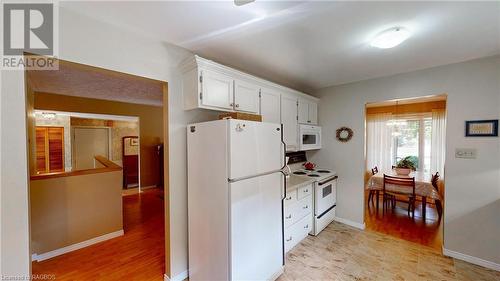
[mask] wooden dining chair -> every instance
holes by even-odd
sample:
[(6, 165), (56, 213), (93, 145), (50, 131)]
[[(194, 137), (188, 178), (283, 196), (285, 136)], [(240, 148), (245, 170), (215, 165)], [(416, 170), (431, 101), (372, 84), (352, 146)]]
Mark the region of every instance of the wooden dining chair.
[[(432, 185), (438, 194), (440, 194), (438, 185), (439, 177), (440, 177), (439, 172), (436, 172), (436, 173), (432, 175), (432, 177), (431, 181)], [(440, 220), (441, 218), (443, 209), (442, 207), (442, 203), (440, 199), (434, 199), (434, 200), (438, 214)]]
[[(373, 199), (377, 191), (380, 191), (381, 189), (380, 187), (372, 186), (370, 186), (369, 188), (369, 192), (368, 201), (367, 199), (368, 205), (371, 201), (373, 205)], [(371, 169), (372, 176), (378, 173), (378, 168), (376, 165), (375, 167)]]
[[(416, 203), (415, 182), (415, 177), (409, 178), (395, 177), (384, 174), (383, 191), (383, 209), (389, 206), (395, 209), (396, 199), (397, 195), (408, 195), (408, 216), (410, 216), (410, 210), (413, 218), (414, 218), (415, 208)], [(392, 185), (394, 188), (387, 189), (388, 185)]]

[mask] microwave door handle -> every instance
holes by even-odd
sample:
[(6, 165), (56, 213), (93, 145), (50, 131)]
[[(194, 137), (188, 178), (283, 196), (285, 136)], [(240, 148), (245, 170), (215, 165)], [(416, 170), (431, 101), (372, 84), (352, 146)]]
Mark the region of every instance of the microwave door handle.
[(332, 181), (338, 179), (338, 176), (334, 176), (334, 177), (326, 181), (322, 182), (321, 182), (317, 185), (321, 185), (320, 186)]

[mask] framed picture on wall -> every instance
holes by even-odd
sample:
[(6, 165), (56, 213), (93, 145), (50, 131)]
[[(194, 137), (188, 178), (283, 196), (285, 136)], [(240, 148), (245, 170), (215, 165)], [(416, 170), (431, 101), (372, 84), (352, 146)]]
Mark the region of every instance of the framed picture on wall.
[(473, 121), (466, 121), (466, 131), (465, 133), (466, 137), (497, 137), (498, 135), (498, 120), (477, 120)]
[(137, 138), (130, 138), (130, 146), (138, 146), (139, 144), (139, 139)]

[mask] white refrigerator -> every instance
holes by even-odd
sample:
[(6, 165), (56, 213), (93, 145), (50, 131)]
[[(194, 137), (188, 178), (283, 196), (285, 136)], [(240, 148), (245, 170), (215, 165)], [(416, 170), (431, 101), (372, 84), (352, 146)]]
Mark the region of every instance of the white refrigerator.
[(191, 281), (204, 280), (273, 280), (283, 273), (284, 256), (283, 241), (282, 202), (285, 192), (285, 180), (282, 170), (285, 156), (281, 125), (277, 124), (230, 119), (188, 125), (187, 130), (188, 156), (188, 199), (189, 277)]

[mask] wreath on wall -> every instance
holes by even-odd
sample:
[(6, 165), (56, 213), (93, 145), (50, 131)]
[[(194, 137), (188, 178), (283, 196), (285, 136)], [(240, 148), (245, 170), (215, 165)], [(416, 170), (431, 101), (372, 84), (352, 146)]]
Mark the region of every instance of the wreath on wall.
[(353, 130), (347, 127), (342, 127), (336, 130), (336, 139), (341, 142), (347, 142), (352, 139), (353, 135)]

